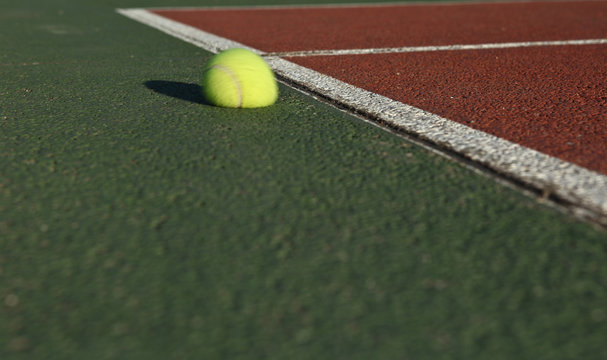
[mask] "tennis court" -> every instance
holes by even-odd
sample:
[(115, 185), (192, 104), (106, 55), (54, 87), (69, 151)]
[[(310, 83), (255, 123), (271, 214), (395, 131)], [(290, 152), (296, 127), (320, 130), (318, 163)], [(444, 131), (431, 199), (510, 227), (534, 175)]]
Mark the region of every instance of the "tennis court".
[[(607, 250), (604, 220), (605, 58), (605, 1), (494, 4), (384, 3), (328, 5), (313, 1), (300, 2), (136, 0), (27, 0), (0, 3), (0, 359), (311, 359), (604, 359), (607, 355)], [(224, 109), (207, 105), (201, 95), (200, 80), (203, 64), (217, 51), (236, 44), (262, 53), (281, 81), (278, 103), (262, 109)]]

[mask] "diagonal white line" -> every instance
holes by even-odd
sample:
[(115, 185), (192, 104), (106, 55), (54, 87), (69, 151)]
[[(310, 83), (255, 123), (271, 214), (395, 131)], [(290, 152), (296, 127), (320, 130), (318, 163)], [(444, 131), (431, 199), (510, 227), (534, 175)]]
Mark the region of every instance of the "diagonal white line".
[[(435, 144), (438, 148), (457, 153), (504, 176), (516, 179), (526, 184), (556, 195), (574, 205), (573, 211), (581, 217), (588, 217), (607, 224), (607, 176), (520, 145), (466, 126), (420, 109), (359, 88), (270, 54), (265, 54), (268, 62), (272, 68), (286, 83), (295, 85), (342, 105), (355, 113), (363, 114), (379, 124), (386, 124)], [(116, 9), (121, 14), (209, 51), (216, 52), (235, 47), (245, 47), (260, 54), (264, 52), (157, 15), (144, 9)], [(456, 45), (441, 47), (421, 47), (448, 50), (461, 50), (474, 48), (502, 48), (528, 46), (586, 45), (607, 43), (607, 39), (590, 39), (565, 41), (468, 45)]]
[(480, 44), (464, 44), (437, 46), (398, 47), (374, 48), (331, 50), (316, 50), (304, 51), (282, 52), (269, 53), (265, 55), (272, 56), (295, 57), (310, 56), (329, 56), (352, 55), (379, 54), (398, 53), (421, 52), (446, 51), (477, 50), (495, 49), (516, 48), (536, 47), (547, 46), (571, 46), (588, 45), (607, 44), (607, 39), (582, 39), (580, 40), (550, 41), (522, 42), (494, 43)]
[[(525, 183), (554, 194), (572, 203), (597, 213), (604, 217), (607, 213), (607, 176), (598, 173), (512, 142), (469, 127), (423, 110), (359, 88), (278, 57), (268, 57), (267, 60), (276, 73), (292, 82), (341, 104), (345, 105), (356, 112), (399, 129), (435, 144), (441, 148), (456, 152), (462, 156), (504, 175), (517, 179)], [(584, 210), (577, 209), (578, 215), (587, 216)]]

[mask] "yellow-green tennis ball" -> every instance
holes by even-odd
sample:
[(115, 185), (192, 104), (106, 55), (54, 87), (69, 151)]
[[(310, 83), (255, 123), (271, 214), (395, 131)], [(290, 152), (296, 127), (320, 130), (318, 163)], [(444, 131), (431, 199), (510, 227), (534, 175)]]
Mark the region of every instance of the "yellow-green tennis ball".
[(202, 91), (205, 98), (210, 104), (222, 107), (237, 108), (254, 108), (268, 106), (274, 104), (278, 96), (278, 87), (273, 72), (265, 61), (258, 55), (246, 49), (236, 48), (221, 52), (210, 59), (205, 66), (202, 83)]

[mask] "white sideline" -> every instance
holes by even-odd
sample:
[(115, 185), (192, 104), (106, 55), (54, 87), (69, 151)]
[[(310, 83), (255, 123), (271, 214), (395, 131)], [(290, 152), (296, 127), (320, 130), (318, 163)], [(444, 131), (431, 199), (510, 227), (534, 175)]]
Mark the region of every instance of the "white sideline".
[[(383, 122), (435, 144), (442, 148), (459, 154), (499, 173), (557, 196), (574, 205), (573, 211), (582, 216), (605, 222), (607, 218), (607, 176), (466, 126), (420, 109), (359, 88), (280, 58), (283, 54), (267, 54), (239, 43), (160, 16), (141, 8), (115, 10), (123, 15), (214, 53), (234, 47), (246, 48), (264, 56), (277, 75), (288, 81), (374, 119)], [(431, 51), (544, 46), (606, 44), (607, 39), (589, 39), (564, 41), (467, 45), (453, 45), (448, 47), (422, 47)], [(373, 49), (335, 51), (335, 55), (354, 54), (342, 52), (369, 51)], [(400, 51), (412, 51), (419, 48), (400, 48)]]
[(607, 44), (607, 39), (584, 39), (580, 40), (550, 41), (522, 42), (495, 43), (475, 44), (463, 44), (455, 45), (433, 46), (400, 47), (388, 48), (373, 48), (351, 49), (297, 51), (289, 52), (268, 53), (267, 55), (290, 57), (315, 56), (329, 56), (352, 55), (377, 54), (403, 53), (418, 52), (447, 51), (478, 50), (516, 48), (555, 46), (571, 46)]

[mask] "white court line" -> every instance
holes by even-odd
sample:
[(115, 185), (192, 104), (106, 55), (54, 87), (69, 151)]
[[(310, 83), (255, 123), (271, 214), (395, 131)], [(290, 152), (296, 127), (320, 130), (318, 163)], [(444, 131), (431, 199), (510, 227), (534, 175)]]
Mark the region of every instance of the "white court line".
[[(443, 149), (455, 152), (500, 174), (516, 179), (521, 182), (555, 195), (574, 205), (573, 211), (582, 217), (590, 217), (607, 225), (607, 176), (466, 126), (420, 109), (356, 87), (328, 76), (285, 60), (277, 56), (267, 56), (267, 61), (279, 77), (285, 79), (288, 83), (295, 84), (375, 120), (389, 125), (432, 143)], [(118, 13), (157, 29), (209, 51), (216, 52), (235, 47), (245, 47), (262, 55), (262, 52), (244, 45), (160, 16), (143, 9), (116, 9)]]
[[(153, 11), (195, 11), (199, 10), (222, 11), (238, 11), (249, 10), (253, 11), (262, 10), (287, 10), (310, 9), (341, 9), (360, 8), (395, 7), (436, 6), (458, 6), (491, 5), (522, 5), (532, 1), (526, 0), (492, 0), (488, 2), (485, 0), (404, 0), (404, 2), (398, 2), (382, 1), (370, 3), (359, 2), (345, 3), (304, 4), (286, 4), (264, 5), (228, 5), (206, 6), (166, 6), (146, 7), (145, 9)], [(573, 0), (550, 0), (551, 3), (563, 3), (570, 2)], [(600, 0), (589, 0), (592, 1), (602, 1)]]
[(376, 54), (404, 53), (417, 52), (448, 51), (475, 50), (518, 48), (549, 46), (573, 46), (588, 45), (607, 44), (607, 39), (584, 39), (580, 40), (550, 41), (520, 42), (497, 43), (475, 44), (461, 44), (455, 45), (433, 46), (402, 47), (382, 48), (377, 48), (320, 50), (267, 53), (267, 55), (274, 56), (292, 57), (315, 56), (330, 56), (353, 55)]

